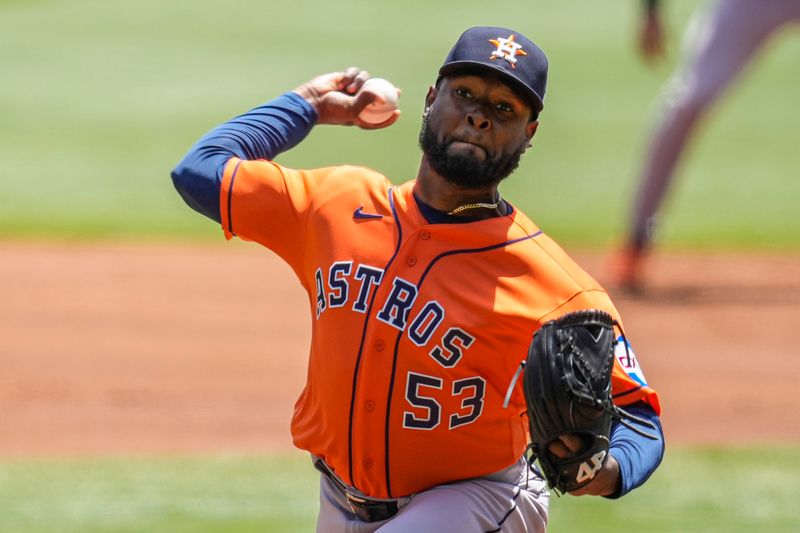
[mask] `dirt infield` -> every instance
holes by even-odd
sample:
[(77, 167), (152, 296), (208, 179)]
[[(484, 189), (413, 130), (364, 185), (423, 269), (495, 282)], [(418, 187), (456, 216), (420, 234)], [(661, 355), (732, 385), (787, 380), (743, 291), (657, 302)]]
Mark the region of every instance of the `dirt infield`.
[[(71, 245), (2, 243), (0, 255), (0, 454), (7, 456), (208, 452), (227, 450), (261, 452), (281, 451), (290, 448), (289, 424), (294, 400), (304, 385), (309, 323), (305, 295), (288, 268), (270, 253), (254, 245), (238, 243), (197, 246), (153, 245)], [(724, 255), (664, 255), (654, 257), (649, 291), (637, 298), (614, 295), (649, 381), (660, 391), (664, 407), (663, 421), (669, 442), (715, 442), (800, 441), (800, 419), (794, 399), (800, 368), (800, 354), (792, 334), (800, 322), (800, 256)], [(602, 280), (599, 257), (592, 254), (575, 254), (581, 263)]]

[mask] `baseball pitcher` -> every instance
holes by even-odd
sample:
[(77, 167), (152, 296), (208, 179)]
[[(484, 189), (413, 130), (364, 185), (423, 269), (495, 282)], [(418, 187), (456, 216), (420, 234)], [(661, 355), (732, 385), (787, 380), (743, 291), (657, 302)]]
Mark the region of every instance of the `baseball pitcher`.
[(208, 132), (194, 146), (171, 174), (176, 188), (189, 206), (220, 224), (226, 237), (253, 241), (271, 249), (290, 265), (306, 292), (313, 326), (307, 382), (296, 404), (291, 430), (295, 445), (307, 451), (322, 480), (318, 532), (543, 532), (546, 528), (549, 490), (618, 498), (645, 482), (663, 456), (659, 397), (646, 380), (607, 293), (524, 214), (501, 195), (498, 188), (531, 145), (544, 104), (548, 62), (541, 49), (519, 32), (493, 26), (465, 30), (447, 55), (425, 99), (419, 142), (423, 153), (416, 179), (399, 185), (372, 169), (350, 165), (301, 170), (284, 167), (272, 160), (301, 141), (316, 125), (353, 125), (366, 129), (389, 127), (398, 119), (399, 111), (375, 125), (358, 116), (381, 96), (362, 88), (369, 75), (358, 68), (322, 75)]

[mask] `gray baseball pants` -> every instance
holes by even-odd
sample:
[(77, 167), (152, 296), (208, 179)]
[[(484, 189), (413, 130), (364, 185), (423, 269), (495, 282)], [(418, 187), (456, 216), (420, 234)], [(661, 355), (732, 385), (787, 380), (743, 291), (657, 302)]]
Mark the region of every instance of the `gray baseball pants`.
[(321, 475), (320, 496), (320, 509), (317, 526), (317, 533), (408, 533), (483, 532), (544, 533), (546, 529), (549, 495), (544, 480), (528, 469), (522, 458), (519, 462), (493, 475), (437, 486), (425, 491), (400, 500), (401, 509), (394, 517), (386, 521), (367, 523), (355, 518), (343, 495), (326, 476)]

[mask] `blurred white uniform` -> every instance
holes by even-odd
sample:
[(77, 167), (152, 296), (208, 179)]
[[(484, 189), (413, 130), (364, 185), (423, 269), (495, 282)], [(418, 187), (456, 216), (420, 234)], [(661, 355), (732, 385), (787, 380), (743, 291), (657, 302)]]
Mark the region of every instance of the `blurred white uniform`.
[(800, 0), (715, 0), (700, 7), (689, 22), (684, 39), (684, 59), (665, 87), (660, 115), (655, 126), (641, 174), (627, 247), (635, 251), (645, 249), (650, 241), (653, 219), (665, 195), (676, 164), (687, 140), (691, 134), (697, 121), (775, 31), (781, 27), (800, 22)]

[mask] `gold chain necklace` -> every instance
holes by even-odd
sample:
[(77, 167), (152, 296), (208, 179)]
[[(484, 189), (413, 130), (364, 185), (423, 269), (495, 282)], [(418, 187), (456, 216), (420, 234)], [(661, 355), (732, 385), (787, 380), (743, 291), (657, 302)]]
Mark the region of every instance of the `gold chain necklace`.
[(502, 201), (499, 191), (498, 190), (497, 197), (497, 201), (493, 203), (480, 202), (468, 204), (463, 205), (456, 208), (449, 212), (448, 211), (448, 215), (454, 215), (460, 212), (471, 209), (478, 208), (496, 209)]

